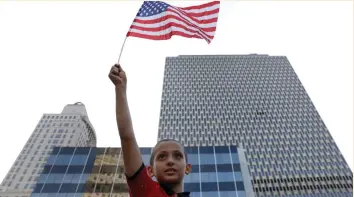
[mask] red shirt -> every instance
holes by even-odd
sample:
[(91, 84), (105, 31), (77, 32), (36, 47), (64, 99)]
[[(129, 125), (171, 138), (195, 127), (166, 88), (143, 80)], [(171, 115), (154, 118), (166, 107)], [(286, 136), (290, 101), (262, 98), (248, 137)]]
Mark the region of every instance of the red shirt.
[(169, 188), (153, 180), (152, 179), (148, 174), (147, 170), (144, 164), (142, 164), (142, 165), (136, 173), (131, 177), (127, 177), (127, 181), (129, 189), (130, 197), (189, 197), (190, 193), (189, 192), (175, 193)]

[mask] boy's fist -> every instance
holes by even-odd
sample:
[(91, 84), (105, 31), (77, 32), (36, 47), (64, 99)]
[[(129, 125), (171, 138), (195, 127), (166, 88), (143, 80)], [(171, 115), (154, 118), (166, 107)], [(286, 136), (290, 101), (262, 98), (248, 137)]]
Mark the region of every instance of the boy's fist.
[(112, 81), (115, 86), (117, 90), (125, 92), (127, 83), (127, 80), (125, 72), (123, 70), (120, 65), (116, 64), (111, 68), (109, 75), (110, 80)]

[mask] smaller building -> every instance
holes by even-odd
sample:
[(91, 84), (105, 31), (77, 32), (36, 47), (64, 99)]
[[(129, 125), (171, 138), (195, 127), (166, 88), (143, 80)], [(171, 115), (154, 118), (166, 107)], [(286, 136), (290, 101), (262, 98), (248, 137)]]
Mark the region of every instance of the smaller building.
[[(75, 147), (55, 147), (48, 159), (43, 171), (40, 176), (35, 188), (30, 197), (128, 197), (129, 195), (124, 172), (122, 153), (120, 148)], [(250, 176), (243, 150), (234, 146), (220, 146), (216, 147), (211, 146), (207, 147), (185, 147), (185, 150), (188, 155), (188, 161), (192, 166), (192, 173), (185, 176), (184, 187), (186, 191), (191, 191), (193, 197), (254, 197)], [(141, 148), (142, 157), (145, 164), (148, 166), (152, 148), (147, 148)]]

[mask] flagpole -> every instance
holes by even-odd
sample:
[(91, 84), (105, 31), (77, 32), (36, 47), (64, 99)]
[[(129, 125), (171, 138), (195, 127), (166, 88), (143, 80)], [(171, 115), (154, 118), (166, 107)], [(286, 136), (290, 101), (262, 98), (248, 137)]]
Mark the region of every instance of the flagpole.
[(122, 46), (121, 49), (118, 60), (118, 64), (119, 66), (121, 56), (125, 43), (127, 39), (127, 35), (125, 38)]

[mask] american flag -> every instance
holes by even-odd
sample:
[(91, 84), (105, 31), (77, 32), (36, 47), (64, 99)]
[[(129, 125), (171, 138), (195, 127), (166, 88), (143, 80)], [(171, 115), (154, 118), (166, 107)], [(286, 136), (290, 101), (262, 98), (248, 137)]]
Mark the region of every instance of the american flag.
[(142, 5), (127, 34), (127, 38), (129, 36), (155, 40), (165, 40), (170, 39), (173, 35), (177, 35), (189, 38), (205, 39), (209, 44), (214, 37), (218, 18), (220, 3), (219, 1), (210, 2), (201, 5), (186, 7), (176, 7), (160, 1), (144, 1), (143, 5)]

